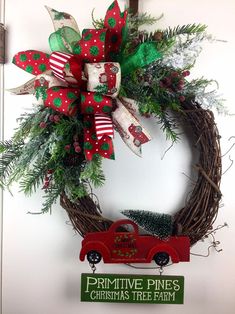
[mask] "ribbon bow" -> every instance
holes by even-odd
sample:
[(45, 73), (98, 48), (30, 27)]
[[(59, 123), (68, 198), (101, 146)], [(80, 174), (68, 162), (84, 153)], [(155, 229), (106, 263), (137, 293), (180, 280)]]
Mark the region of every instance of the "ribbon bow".
[[(114, 135), (113, 124), (125, 142), (137, 155), (141, 155), (141, 144), (145, 143), (150, 140), (150, 136), (140, 124), (135, 115), (138, 111), (135, 101), (129, 99), (117, 98), (121, 81), (121, 72), (125, 74), (129, 71), (138, 68), (138, 62), (142, 67), (161, 57), (152, 44), (141, 44), (134, 55), (130, 56), (120, 64), (112, 61), (120, 59), (120, 50), (125, 37), (127, 10), (121, 13), (117, 0), (115, 0), (109, 7), (104, 20), (104, 29), (84, 29), (81, 36), (74, 18), (68, 14), (47, 8), (54, 22), (55, 32), (50, 35), (49, 42), (53, 53), (49, 55), (40, 51), (30, 50), (17, 53), (12, 62), (36, 77), (22, 86), (11, 90), (14, 94), (36, 93), (36, 97), (40, 99), (45, 105), (68, 116), (75, 116), (79, 110), (84, 117), (84, 152), (87, 160), (91, 160), (94, 154), (98, 154), (106, 158), (114, 159), (114, 155), (112, 139)], [(138, 61), (144, 53), (144, 61)]]

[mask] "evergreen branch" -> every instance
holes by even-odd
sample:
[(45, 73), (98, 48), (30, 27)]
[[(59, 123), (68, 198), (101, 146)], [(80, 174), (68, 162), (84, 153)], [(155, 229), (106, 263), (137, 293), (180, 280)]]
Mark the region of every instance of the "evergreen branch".
[(203, 24), (197, 24), (193, 23), (195, 24), (189, 24), (181, 26), (179, 25), (173, 28), (169, 27), (164, 31), (163, 32), (163, 36), (164, 40), (169, 40), (169, 39), (178, 35), (186, 34), (190, 35), (195, 34), (202, 33), (206, 30), (207, 26)]
[(41, 165), (42, 164), (34, 164), (33, 167), (33, 169), (28, 171), (24, 174), (23, 178), (20, 182), (20, 186), (21, 190), (19, 191), (23, 191), (26, 195), (30, 195), (37, 190), (37, 189), (42, 183), (44, 179), (46, 171), (47, 166), (46, 168), (45, 164)]
[(162, 14), (158, 17), (157, 18), (153, 17), (149, 14), (145, 13), (140, 13), (137, 15), (129, 15), (128, 24), (129, 29), (132, 30), (136, 30), (140, 27), (146, 25), (152, 25), (156, 23), (158, 21), (163, 17), (163, 14)]
[(98, 157), (99, 158), (93, 158), (93, 160), (89, 162), (87, 162), (84, 169), (81, 173), (80, 178), (83, 180), (90, 180), (92, 184), (96, 187), (102, 186), (104, 184), (105, 178), (104, 174), (102, 170), (102, 159)]
[(209, 80), (202, 77), (198, 79), (194, 79), (190, 81), (186, 81), (185, 88), (185, 93), (194, 94), (198, 91), (203, 90), (205, 90), (206, 87), (213, 83), (215, 83), (217, 86), (218, 88), (218, 83), (214, 80)]
[(22, 141), (18, 143), (14, 143), (13, 140), (8, 140), (0, 142), (0, 154), (1, 154), (9, 150), (16, 149), (18, 147), (20, 147), (24, 145), (24, 143)]
[(1, 152), (5, 152), (1, 155), (0, 160), (0, 186), (7, 185), (9, 184), (6, 181), (9, 176), (15, 171), (15, 164), (17, 160), (20, 156), (22, 151), (23, 145), (23, 143), (13, 144), (12, 141), (6, 141), (0, 143), (0, 148)]
[(59, 187), (55, 186), (54, 186), (47, 191), (49, 192), (44, 195), (44, 200), (45, 200), (42, 205), (42, 213), (50, 212), (53, 205), (56, 201), (60, 195), (63, 191), (59, 185)]
[(20, 122), (20, 124), (15, 133), (13, 137), (13, 140), (17, 142), (17, 141), (21, 141), (21, 140), (26, 138), (30, 133), (31, 128), (34, 122), (36, 114), (38, 113), (34, 112), (32, 113), (24, 113), (21, 117), (17, 119), (17, 122)]

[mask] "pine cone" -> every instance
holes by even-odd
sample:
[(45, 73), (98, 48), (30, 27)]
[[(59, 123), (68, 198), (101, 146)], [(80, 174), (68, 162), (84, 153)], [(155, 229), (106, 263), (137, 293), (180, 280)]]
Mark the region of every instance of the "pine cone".
[(160, 42), (163, 38), (163, 32), (159, 31), (158, 31), (154, 33), (154, 40)]

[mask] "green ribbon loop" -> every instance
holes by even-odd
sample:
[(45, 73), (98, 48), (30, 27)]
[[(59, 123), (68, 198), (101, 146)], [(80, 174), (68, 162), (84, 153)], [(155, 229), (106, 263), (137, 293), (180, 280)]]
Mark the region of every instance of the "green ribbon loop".
[(52, 33), (49, 38), (49, 43), (51, 51), (58, 51), (62, 52), (71, 53), (76, 44), (81, 38), (80, 34), (73, 29), (73, 28), (66, 26), (65, 26), (55, 31), (57, 32)]
[(144, 67), (150, 64), (156, 60), (162, 57), (162, 55), (158, 50), (157, 52), (156, 43), (152, 42), (147, 42), (139, 45), (135, 52), (129, 56), (123, 59), (120, 63), (121, 64), (122, 76), (124, 76), (130, 73), (135, 71), (140, 68)]

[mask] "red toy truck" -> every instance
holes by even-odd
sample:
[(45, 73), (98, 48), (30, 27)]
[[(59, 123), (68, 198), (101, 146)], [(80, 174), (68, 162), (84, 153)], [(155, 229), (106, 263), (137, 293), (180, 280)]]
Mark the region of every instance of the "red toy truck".
[(128, 129), (130, 133), (134, 137), (134, 141), (133, 141), (136, 146), (139, 147), (140, 145), (145, 143), (149, 141), (149, 139), (142, 131), (142, 127), (140, 126), (136, 126), (133, 124), (131, 124)]
[(105, 63), (104, 66), (105, 73), (101, 73), (99, 77), (99, 82), (103, 84), (107, 84), (108, 90), (108, 94), (113, 94), (117, 92), (116, 83), (116, 75), (119, 71), (118, 67), (116, 66), (112, 63)]
[[(138, 226), (132, 221), (128, 219), (120, 220), (112, 224), (108, 231), (102, 232), (88, 233), (82, 242), (82, 248), (80, 254), (80, 260), (84, 261), (86, 255), (88, 262), (95, 265), (100, 262), (102, 257), (105, 264), (106, 263), (149, 263), (153, 260), (160, 266), (166, 266), (171, 258), (172, 263), (185, 262), (190, 261), (190, 242), (188, 237), (184, 236), (173, 236), (166, 240), (161, 240), (153, 235), (139, 235), (138, 230)], [(121, 225), (131, 225), (134, 231), (118, 231)]]

